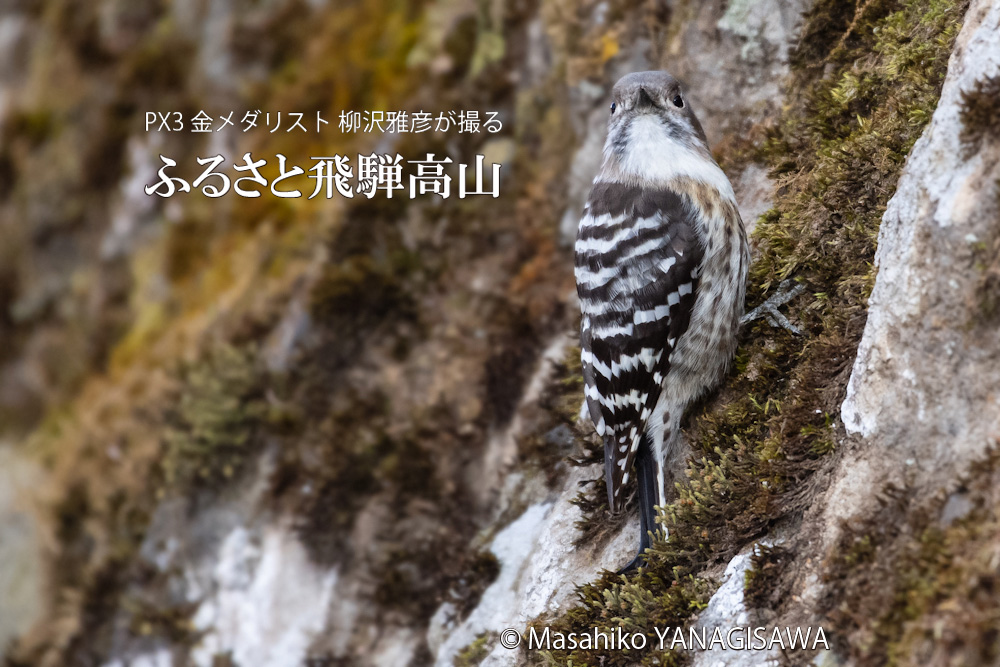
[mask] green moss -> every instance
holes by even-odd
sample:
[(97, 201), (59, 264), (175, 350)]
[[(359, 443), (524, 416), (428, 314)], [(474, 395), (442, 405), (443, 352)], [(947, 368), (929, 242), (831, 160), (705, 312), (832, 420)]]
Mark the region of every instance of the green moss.
[(413, 618), (426, 619), (431, 617), (444, 599), (454, 604), (456, 621), (461, 623), (478, 604), (484, 592), (500, 573), (499, 563), (494, 555), (486, 550), (469, 550), (466, 543), (443, 536), (420, 536), (408, 540), (404, 545), (378, 557), (384, 561), (372, 569), (378, 581), (373, 599), (381, 608), (404, 613)]
[(347, 326), (372, 326), (398, 314), (410, 304), (400, 284), (393, 275), (377, 265), (370, 257), (358, 255), (341, 264), (329, 266), (313, 291), (312, 312), (322, 323)]
[(763, 608), (774, 609), (780, 604), (790, 585), (783, 577), (784, 567), (791, 557), (788, 550), (780, 546), (767, 546), (759, 544), (754, 547), (751, 557), (751, 567), (745, 572), (744, 587), (744, 600), (749, 608), (761, 609)]
[(986, 139), (1000, 137), (1000, 111), (996, 102), (1000, 97), (1000, 75), (995, 75), (977, 81), (973, 88), (962, 93), (962, 101), (961, 116), (962, 127), (961, 138), (967, 152), (973, 153)]
[(181, 34), (172, 19), (164, 19), (159, 21), (155, 27), (137, 49), (129, 54), (128, 58), (123, 60), (118, 71), (120, 84), (124, 87), (164, 93), (181, 93), (185, 87), (189, 72), (193, 71), (192, 62), (197, 51), (193, 46), (189, 38)]
[(535, 370), (540, 350), (540, 337), (527, 310), (505, 303), (498, 306), (493, 316), (496, 323), (502, 326), (503, 335), (495, 340), (492, 347), (495, 351), (486, 359), (484, 385), (485, 394), (484, 399), (490, 420), (495, 427), (502, 428), (510, 422), (520, 404), (522, 390)]
[(687, 470), (687, 480), (676, 484), (678, 499), (666, 506), (659, 520), (669, 531), (669, 539), (655, 541), (651, 550), (655, 558), (669, 564), (672, 572), (694, 572), (705, 564), (729, 557), (751, 536), (763, 533), (766, 528), (773, 484), (768, 484), (768, 479), (760, 474), (767, 466), (743, 443), (731, 449), (716, 448), (713, 456), (692, 461)]
[(490, 67), (499, 64), (503, 59), (506, 48), (506, 45), (501, 23), (493, 14), (490, 2), (480, 2), (478, 17), (478, 33), (469, 67), (468, 76), (475, 79)]
[[(823, 604), (841, 644), (840, 648), (852, 664), (863, 666), (941, 664), (964, 665), (995, 664), (1000, 657), (1000, 604), (997, 597), (1000, 581), (996, 568), (996, 537), (1000, 530), (1000, 498), (998, 494), (998, 459), (996, 453), (971, 468), (972, 476), (948, 498), (930, 498), (909, 489), (887, 488), (882, 494), (886, 501), (877, 513), (858, 524), (845, 527), (827, 567), (827, 590), (831, 592)], [(949, 508), (965, 507), (961, 512)]]
[(197, 642), (199, 635), (192, 622), (191, 617), (197, 611), (198, 603), (186, 603), (173, 606), (159, 606), (141, 598), (130, 598), (126, 596), (122, 603), (122, 608), (130, 613), (129, 622), (129, 630), (134, 636), (163, 638), (172, 644), (190, 647)]
[[(714, 543), (697, 542), (706, 557), (732, 554), (731, 545), (745, 540), (795, 506), (781, 497), (791, 480), (800, 480), (816, 467), (816, 459), (835, 449), (836, 425), (829, 416), (837, 413), (864, 322), (868, 295), (874, 280), (872, 265), (879, 223), (908, 152), (933, 113), (965, 4), (943, 1), (927, 4), (910, 1), (868, 3), (837, 18), (837, 3), (818, 3), (810, 14), (797, 55), (791, 106), (762, 150), (780, 184), (774, 208), (758, 220), (755, 235), (760, 253), (750, 271), (750, 303), (763, 299), (778, 281), (791, 278), (806, 284), (809, 290), (789, 307), (806, 336), (798, 338), (759, 323), (752, 326), (735, 363), (740, 374), (730, 380), (717, 403), (693, 419), (690, 430), (699, 437), (695, 456), (706, 455), (689, 473), (691, 481), (680, 488), (680, 506), (667, 510), (668, 525), (705, 526)], [(681, 529), (680, 539), (698, 533)], [(839, 37), (830, 26), (843, 26)]]
[(467, 550), (466, 545), (444, 540), (419, 537), (412, 540), (405, 546), (385, 554), (385, 563), (374, 569), (378, 582), (373, 599), (383, 608), (406, 612), (416, 618), (429, 618), (441, 604), (443, 594), (454, 605), (456, 622), (462, 622), (478, 604), (484, 592), (500, 573), (500, 565), (494, 554), (487, 550)]
[(17, 111), (12, 114), (5, 124), (4, 130), (5, 140), (10, 141), (16, 139), (21, 139), (27, 142), (31, 147), (36, 147), (51, 138), (57, 129), (55, 118), (51, 110), (41, 109), (28, 111), (28, 110)]
[[(971, 325), (981, 325), (988, 328), (995, 327), (1000, 320), (1000, 233), (991, 243), (979, 242), (973, 251), (974, 265), (978, 272), (978, 279), (975, 290), (975, 297), (978, 302), (979, 310), (979, 319)], [(994, 185), (1000, 195), (1000, 182)]]
[(581, 352), (579, 346), (572, 346), (567, 351), (562, 360), (556, 364), (554, 372), (554, 383), (553, 390), (546, 393), (544, 399), (547, 403), (546, 407), (563, 421), (568, 426), (576, 426), (582, 403), (584, 386), (582, 372)]
[[(765, 150), (788, 189), (778, 200), (774, 211), (760, 220), (757, 231), (764, 257), (754, 267), (754, 284), (766, 289), (776, 280), (795, 275), (847, 306), (862, 305), (870, 283), (865, 265), (872, 259), (879, 220), (894, 187), (906, 154), (924, 128), (937, 102), (949, 54), (966, 4), (939, 0), (929, 5), (913, 2), (865, 3), (865, 9), (878, 4), (883, 11), (869, 10), (853, 18), (851, 38), (838, 44), (822, 63), (832, 70), (823, 77), (801, 82), (801, 103), (785, 119)], [(823, 304), (826, 311), (835, 310), (838, 303)]]
[(461, 590), (458, 596), (462, 603), (458, 606), (460, 616), (464, 618), (477, 606), (485, 590), (496, 580), (500, 572), (500, 565), (495, 555), (490, 551), (485, 549), (474, 553), (470, 556), (468, 565), (463, 568), (462, 578), (460, 582)]
[(194, 274), (210, 258), (210, 248), (205, 239), (212, 237), (214, 225), (208, 216), (189, 215), (167, 228), (164, 252), (164, 271), (170, 282), (177, 283)]
[[(390, 432), (391, 407), (382, 394), (339, 396), (332, 408), (329, 402), (329, 376), (322, 372), (299, 381), (304, 385), (292, 390), (291, 402), (302, 405), (304, 414), (289, 439), (271, 481), (274, 499), (293, 503), (299, 535), (314, 560), (325, 565), (341, 562), (351, 557), (346, 537), (363, 507), (377, 494), (382, 494), (393, 507), (390, 521), (403, 521), (406, 505), (412, 501), (444, 503), (433, 450), (428, 446), (438, 434), (427, 428), (416, 426), (402, 433)], [(422, 590), (430, 585), (431, 577), (418, 580), (410, 576), (410, 565), (401, 568), (409, 573), (402, 579), (389, 571), (416, 560), (425, 559), (423, 572), (434, 572), (440, 569), (434, 558), (444, 558), (435, 536), (424, 536), (395, 549), (382, 569), (387, 572), (381, 597), (386, 601), (405, 600), (395, 584), (411, 583)]]
[(589, 649), (539, 651), (529, 655), (535, 664), (556, 665), (604, 665), (609, 667), (618, 665), (653, 664), (670, 666), (686, 664), (688, 656), (682, 653), (659, 650), (659, 639), (653, 628), (680, 627), (693, 615), (704, 609), (714, 585), (709, 581), (689, 575), (676, 577), (649, 570), (630, 578), (608, 574), (598, 581), (581, 587), (577, 591), (579, 603), (557, 619), (542, 619), (531, 624), (541, 630), (548, 627), (551, 634), (562, 633), (592, 634), (595, 627), (600, 632), (611, 634), (621, 628), (622, 633), (640, 633), (648, 635), (647, 648), (642, 651), (629, 650), (607, 651), (601, 647)]
[(163, 466), (167, 482), (179, 485), (196, 484), (211, 484), (231, 478), (241, 471), (260, 443), (258, 430), (267, 416), (267, 406), (264, 400), (264, 376), (252, 351), (226, 345), (213, 350), (207, 359), (186, 369), (184, 375), (184, 385), (176, 406), (169, 412), (167, 420), (171, 427), (166, 437), (167, 446)]
[[(551, 488), (557, 486), (565, 475), (567, 459), (570, 465), (589, 465), (600, 460), (599, 455), (581, 454), (581, 445), (589, 452), (595, 445), (592, 426), (578, 422), (582, 396), (582, 380), (579, 347), (571, 347), (561, 360), (553, 363), (549, 379), (539, 393), (539, 399), (535, 405), (519, 407), (519, 415), (525, 434), (518, 439), (519, 458), (526, 470), (534, 470), (544, 475)], [(519, 384), (510, 386), (509, 391), (518, 399), (527, 380), (526, 373)], [(601, 527), (598, 521), (594, 521), (592, 527), (596, 529)], [(537, 367), (537, 357), (533, 362), (532, 367)]]
[(496, 642), (496, 637), (494, 633), (484, 632), (455, 656), (453, 663), (455, 667), (476, 667), (489, 655), (492, 645)]
[[(324, 458), (317, 469), (304, 469), (300, 461), (285, 462), (289, 471), (279, 471), (279, 475), (297, 475), (295, 485), (307, 484), (311, 492), (302, 500), (299, 510), (298, 532), (313, 559), (322, 564), (335, 563), (350, 555), (345, 552), (345, 536), (365, 502), (380, 488), (376, 473), (381, 457), (391, 445), (391, 441), (383, 437), (372, 443), (365, 438), (357, 438), (359, 434), (344, 430), (339, 432), (341, 436), (348, 436), (335, 453), (324, 449), (317, 452)], [(335, 426), (330, 432), (337, 433)]]

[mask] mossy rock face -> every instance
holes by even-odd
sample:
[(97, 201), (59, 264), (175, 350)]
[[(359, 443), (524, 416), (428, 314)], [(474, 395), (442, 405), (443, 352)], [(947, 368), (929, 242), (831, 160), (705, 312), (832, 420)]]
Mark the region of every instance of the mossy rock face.
[(257, 452), (261, 443), (260, 429), (267, 415), (267, 405), (264, 399), (264, 374), (259, 368), (253, 351), (224, 346), (213, 351), (205, 361), (194, 365), (186, 371), (183, 388), (176, 407), (166, 419), (173, 426), (166, 437), (167, 449), (163, 465), (167, 483), (183, 485), (213, 485), (232, 478), (241, 471)]
[(456, 656), (453, 663), (455, 667), (478, 667), (489, 654), (491, 649), (491, 644), (495, 643), (496, 637), (491, 633), (487, 632), (480, 635)]
[(376, 265), (369, 256), (359, 255), (327, 269), (321, 277), (313, 292), (313, 315), (322, 322), (336, 326), (346, 334), (352, 328), (367, 329), (389, 319), (412, 316), (413, 308), (412, 302), (400, 284), (399, 279)]
[(967, 151), (973, 152), (981, 146), (985, 141), (996, 141), (1000, 134), (1000, 111), (996, 102), (1000, 97), (1000, 74), (980, 79), (976, 84), (974, 88), (963, 93), (963, 107), (961, 113), (961, 121), (963, 126), (962, 139)]
[[(697, 577), (708, 567), (722, 564), (781, 519), (800, 515), (810, 501), (798, 491), (834, 448), (843, 428), (836, 419), (865, 321), (868, 297), (874, 281), (873, 257), (880, 221), (909, 151), (929, 121), (939, 97), (947, 64), (967, 3), (938, 0), (928, 5), (911, 0), (860, 3), (857, 7), (820, 0), (806, 15), (799, 46), (793, 52), (788, 106), (757, 155), (770, 165), (779, 189), (773, 208), (757, 221), (754, 237), (757, 254), (749, 276), (748, 305), (762, 302), (781, 281), (792, 280), (805, 285), (807, 291), (789, 304), (789, 314), (804, 333), (799, 337), (759, 321), (745, 328), (733, 373), (715, 398), (692, 411), (685, 429), (694, 452), (685, 479), (677, 482), (677, 499), (666, 506), (660, 519), (670, 536), (653, 544), (647, 570), (622, 585), (609, 578), (581, 588), (581, 603), (554, 622), (561, 630), (608, 623), (605, 599), (625, 585), (639, 587), (636, 600), (651, 597), (637, 613), (655, 615), (660, 606), (674, 610), (669, 620), (682, 624), (712, 587)], [(774, 561), (759, 555), (751, 578), (761, 586), (748, 597), (756, 604), (771, 604), (769, 573), (779, 562), (776, 551)], [(552, 661), (596, 664), (598, 654), (565, 651), (553, 653)], [(648, 665), (665, 658), (648, 653), (630, 658)], [(633, 624), (634, 616), (622, 614), (611, 626)], [(585, 511), (599, 512), (598, 488)]]
[(593, 635), (594, 628), (613, 637), (619, 630), (630, 635), (638, 633), (646, 636), (645, 648), (609, 651), (600, 645), (574, 649), (570, 645), (560, 646), (553, 642), (551, 650), (539, 650), (530, 654), (532, 664), (547, 665), (577, 664), (623, 666), (639, 664), (682, 665), (688, 660), (683, 654), (668, 650), (659, 651), (659, 638), (653, 628), (683, 627), (685, 623), (706, 606), (714, 586), (710, 581), (692, 576), (665, 578), (656, 573), (646, 572), (632, 577), (616, 576), (609, 573), (599, 581), (581, 587), (576, 591), (581, 603), (557, 618), (540, 619), (531, 625), (540, 633), (548, 629), (551, 636), (578, 636)]
[(757, 609), (772, 609), (778, 606), (790, 587), (790, 582), (783, 578), (785, 567), (792, 555), (786, 548), (779, 546), (770, 546), (759, 544), (754, 547), (750, 557), (752, 566), (745, 572), (744, 589), (744, 599), (748, 608)]
[(1000, 657), (1000, 605), (997, 601), (996, 540), (1000, 530), (997, 454), (992, 454), (972, 467), (973, 471), (954, 491), (927, 499), (908, 488), (891, 487), (884, 490), (881, 509), (863, 521), (846, 527), (829, 562), (826, 585), (830, 593), (822, 605), (837, 631), (838, 648), (857, 665), (910, 664), (949, 664), (976, 665), (995, 664)]
[(996, 287), (998, 145), (977, 121), (990, 114), (979, 98), (996, 72), (998, 5), (977, 1), (970, 7), (933, 125), (918, 142), (881, 225), (878, 258), (882, 269), (873, 294), (870, 318), (842, 414), (856, 440), (836, 473), (831, 497), (845, 500), (845, 506), (828, 508), (826, 541), (835, 541), (826, 555), (825, 599), (818, 610), (827, 615), (844, 661), (858, 665), (996, 664), (998, 656), (994, 573), (982, 571), (984, 549), (996, 550), (996, 437), (1000, 421), (994, 407), (998, 383), (996, 320), (983, 312), (984, 297)]
[[(313, 10), (313, 3), (293, 0), (272, 15), (264, 2), (235, 19), (232, 60), (264, 71), (243, 81), (239, 99), (251, 108), (337, 111), (381, 107), (499, 109), (506, 125), (499, 138), (516, 145), (505, 174), (503, 197), (426, 202), (356, 200), (342, 213), (287, 202), (237, 200), (229, 212), (192, 207), (163, 237), (163, 277), (175, 294), (155, 306), (153, 333), (115, 344), (122, 330), (144, 331), (143, 322), (126, 321), (98, 344), (97, 368), (111, 351), (124, 352), (113, 372), (153, 378), (192, 347), (206, 352), (171, 376), (166, 389), (102, 409), (113, 415), (78, 439), (55, 433), (48, 461), (90, 470), (84, 482), (70, 473), (52, 512), (57, 541), (55, 593), (64, 604), (39, 643), (52, 664), (106, 661), (124, 609), (132, 632), (168, 640), (181, 651), (195, 640), (187, 607), (136, 606), (129, 593), (151, 577), (136, 555), (160, 493), (205, 496), (237, 479), (269, 444), (277, 457), (264, 510), (288, 513), (312, 560), (371, 585), (360, 602), (362, 621), (383, 628), (421, 628), (444, 598), (466, 617), (498, 574), (499, 564), (475, 537), (490, 517), (476, 473), (490, 436), (515, 422), (528, 423), (517, 442), (517, 473), (545, 475), (544, 492), (558, 485), (571, 445), (580, 464), (600, 461), (600, 448), (574, 424), (582, 393), (578, 350), (569, 350), (531, 413), (519, 399), (548, 341), (575, 327), (566, 296), (572, 290), (571, 258), (558, 239), (571, 157), (579, 142), (569, 110), (587, 82), (605, 79), (632, 37), (617, 24), (635, 18), (654, 39), (673, 26), (663, 3), (483, 2), (456, 21), (443, 40), (444, 70), (408, 63), (425, 27), (424, 4), (379, 0)], [(852, 5), (820, 0), (809, 13), (794, 63), (787, 110), (776, 128), (751, 127), (753, 137), (770, 136), (761, 151), (736, 141), (729, 163), (765, 161), (780, 182), (775, 207), (758, 222), (750, 306), (788, 278), (809, 288), (788, 308), (803, 337), (756, 322), (745, 331), (731, 377), (716, 397), (694, 409), (685, 427), (694, 453), (661, 520), (671, 535), (655, 544), (647, 569), (633, 577), (606, 576), (579, 589), (579, 604), (546, 624), (569, 631), (683, 625), (706, 607), (719, 565), (805, 505), (800, 492), (833, 451), (841, 433), (835, 416), (864, 319), (878, 220), (909, 149), (929, 119), (963, 8), (961, 2), (880, 0)], [(41, 245), (59, 229), (104, 231), (106, 206), (77, 196), (79, 188), (109, 187), (123, 176), (129, 133), (122, 130), (154, 99), (193, 115), (206, 97), (196, 50), (170, 17), (170, 3), (148, 3), (136, 16), (139, 47), (120, 56), (101, 44), (98, 10), (55, 1), (45, 13), (83, 78), (93, 76), (101, 105), (84, 142), (86, 161), (108, 167), (65, 179), (74, 196), (55, 223), (37, 231)], [(26, 174), (38, 173), (21, 153), (54, 151), (88, 133), (67, 121), (67, 111), (40, 106), (19, 111), (13, 120), (23, 137), (0, 150), (0, 199), (20, 197)], [(913, 577), (879, 598), (893, 609), (881, 637), (928, 636), (892, 596), (912, 597), (922, 575), (971, 572), (991, 586), (987, 571), (959, 563), (959, 533), (949, 560), (914, 555)], [(293, 295), (308, 305), (309, 333), (286, 378), (264, 370), (258, 351)], [(632, 517), (610, 518), (599, 478), (576, 501), (585, 514), (580, 540), (598, 542)], [(444, 138), (401, 137), (398, 150), (408, 157), (430, 150), (468, 161), (491, 137), (455, 134)], [(554, 652), (529, 658), (553, 664), (680, 664), (685, 656), (649, 651), (604, 658), (593, 652)], [(765, 608), (781, 598), (775, 576), (794, 556), (770, 554), (754, 561), (747, 598)], [(967, 103), (968, 144), (992, 141), (988, 81)], [(875, 561), (885, 538), (871, 531), (844, 548), (843, 576)], [(260, 153), (314, 154), (316, 139), (278, 133), (259, 140)], [(552, 65), (526, 65), (530, 30), (547, 30)], [(983, 610), (989, 602), (957, 584), (946, 591), (916, 591), (920, 609), (968, 593)], [(0, 306), (18, 302), (22, 276), (0, 265)], [(457, 656), (458, 664), (478, 664), (497, 639), (484, 633)], [(989, 248), (984, 248), (984, 309), (993, 308), (996, 282)], [(0, 330), (23, 342), (32, 323), (14, 323), (2, 308)], [(375, 536), (358, 548), (352, 542), (363, 517), (379, 519)], [(336, 151), (372, 150), (361, 136), (340, 139)], [(106, 297), (127, 311), (129, 280)], [(55, 297), (40, 308), (38, 318), (58, 324)], [(314, 664), (350, 664), (320, 647)], [(262, 247), (259, 264), (233, 261), (254, 246)], [(164, 149), (194, 155), (197, 144), (179, 140)], [(110, 441), (126, 459), (111, 466), (104, 457)], [(297, 286), (258, 296), (272, 281)], [(426, 646), (419, 646), (413, 664), (431, 661)]]

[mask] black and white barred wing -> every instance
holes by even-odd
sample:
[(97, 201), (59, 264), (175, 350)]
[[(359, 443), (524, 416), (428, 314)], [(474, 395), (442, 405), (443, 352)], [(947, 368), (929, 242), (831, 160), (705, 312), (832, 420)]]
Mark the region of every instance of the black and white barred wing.
[(576, 247), (576, 277), (582, 312), (581, 351), (586, 397), (591, 417), (605, 444), (605, 472), (611, 509), (618, 512), (627, 498), (624, 492), (640, 442), (661, 393), (662, 382), (669, 371), (669, 355), (688, 326), (697, 293), (699, 267), (704, 252), (695, 229), (694, 213), (683, 198), (668, 190), (649, 191), (617, 184), (596, 185), (580, 226)]

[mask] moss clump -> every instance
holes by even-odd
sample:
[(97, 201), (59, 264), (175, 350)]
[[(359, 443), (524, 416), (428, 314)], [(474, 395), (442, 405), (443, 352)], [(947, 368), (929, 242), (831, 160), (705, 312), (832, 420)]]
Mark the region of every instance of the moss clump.
[[(980, 324), (990, 327), (995, 326), (1000, 320), (1000, 234), (990, 243), (981, 241), (974, 251), (974, 265), (979, 273), (975, 294), (981, 317)], [(1000, 182), (995, 185), (1000, 194)]]
[(787, 592), (788, 582), (783, 582), (782, 575), (784, 567), (791, 557), (790, 551), (780, 546), (770, 546), (757, 544), (751, 555), (751, 567), (745, 572), (744, 587), (744, 599), (749, 608), (774, 608), (781, 602), (783, 595)]
[(673, 576), (647, 571), (630, 578), (608, 574), (596, 582), (580, 587), (577, 592), (579, 603), (557, 619), (533, 623), (539, 632), (548, 627), (551, 633), (575, 633), (579, 636), (592, 634), (595, 627), (600, 632), (614, 634), (619, 627), (623, 633), (638, 633), (647, 635), (646, 649), (638, 652), (634, 650), (608, 651), (601, 647), (589, 649), (539, 651), (529, 656), (536, 664), (555, 665), (571, 664), (616, 666), (620, 665), (653, 664), (669, 666), (685, 664), (687, 657), (681, 653), (659, 650), (659, 640), (653, 628), (679, 627), (706, 605), (714, 586), (707, 580), (692, 576)]
[(488, 632), (484, 632), (455, 656), (453, 663), (455, 667), (477, 667), (489, 654), (492, 647), (496, 640), (495, 633)]
[(389, 333), (395, 335), (394, 356), (404, 358), (417, 331), (411, 331), (418, 322), (418, 304), (413, 295), (419, 284), (417, 255), (407, 250), (399, 236), (399, 229), (389, 222), (393, 217), (402, 215), (404, 205), (392, 200), (378, 202), (366, 200), (354, 206), (343, 226), (328, 242), (330, 261), (312, 288), (310, 296), (310, 311), (323, 332), (324, 348), (320, 355), (324, 364), (331, 372), (356, 363), (358, 355), (374, 333)]
[(506, 426), (514, 415), (520, 403), (522, 390), (534, 370), (538, 358), (540, 337), (535, 329), (530, 314), (524, 309), (504, 304), (501, 311), (495, 314), (497, 320), (505, 325), (502, 339), (498, 336), (495, 342), (496, 350), (485, 362), (485, 401), (491, 422), (498, 428)]
[(938, 496), (929, 500), (908, 489), (887, 488), (883, 495), (887, 500), (876, 514), (858, 525), (846, 526), (829, 562), (827, 582), (831, 594), (824, 604), (850, 663), (860, 665), (916, 665), (929, 664), (974, 665), (996, 664), (1000, 656), (1000, 578), (996, 566), (996, 542), (1000, 529), (1000, 497), (996, 491), (1000, 477), (998, 458), (995, 452), (982, 463), (971, 467), (974, 476), (948, 498)]
[(484, 592), (496, 579), (500, 572), (500, 564), (496, 557), (491, 551), (482, 550), (471, 555), (466, 566), (462, 568), (461, 578), (458, 582), (460, 603), (458, 607), (460, 617), (464, 618), (476, 607)]
[(188, 215), (185, 218), (169, 226), (166, 232), (164, 255), (164, 272), (169, 280), (176, 284), (195, 274), (203, 266), (210, 256), (210, 250), (205, 240), (211, 237), (214, 231), (214, 222), (207, 216)]
[(298, 528), (299, 535), (315, 561), (326, 565), (338, 562), (350, 554), (346, 552), (346, 536), (358, 513), (368, 499), (381, 488), (376, 474), (381, 458), (391, 449), (392, 441), (382, 437), (371, 443), (348, 430), (340, 434), (352, 434), (354, 438), (344, 441), (335, 453), (322, 451), (323, 461), (316, 470), (302, 470), (299, 460), (285, 463), (291, 470), (285, 473), (299, 476), (298, 486), (305, 485), (308, 492), (300, 501)]
[(401, 285), (392, 273), (377, 265), (372, 258), (360, 255), (352, 257), (341, 264), (330, 266), (323, 274), (313, 291), (312, 312), (324, 324), (362, 327), (367, 328), (407, 311), (411, 303)]
[[(551, 487), (558, 485), (566, 473), (566, 465), (589, 465), (600, 462), (600, 452), (594, 449), (596, 443), (592, 426), (578, 421), (583, 391), (579, 347), (569, 347), (560, 360), (552, 362), (549, 377), (535, 404), (520, 406), (518, 415), (525, 432), (519, 439), (518, 446), (520, 460), (528, 468), (542, 473)], [(606, 524), (596, 520), (588, 522), (590, 527), (599, 530)], [(584, 493), (575, 502), (585, 503), (589, 500)], [(581, 458), (581, 443), (585, 451)], [(538, 347), (538, 335), (534, 346)], [(585, 541), (582, 536), (577, 543)]]
[(57, 128), (55, 117), (51, 111), (46, 109), (22, 110), (13, 113), (7, 121), (4, 130), (5, 139), (9, 141), (20, 139), (26, 142), (32, 147), (37, 147), (52, 137)]
[(478, 604), (485, 590), (494, 582), (500, 571), (500, 565), (494, 554), (488, 550), (470, 551), (457, 541), (422, 537), (411, 540), (405, 545), (387, 554), (384, 563), (374, 570), (379, 579), (373, 599), (385, 609), (407, 612), (415, 618), (429, 618), (445, 599), (455, 606), (455, 621), (461, 623)]
[(167, 448), (163, 464), (166, 480), (173, 484), (211, 484), (231, 478), (239, 472), (260, 443), (258, 431), (268, 413), (264, 395), (264, 375), (258, 366), (253, 351), (225, 345), (212, 351), (205, 361), (187, 368), (184, 374), (184, 385), (176, 405), (168, 414), (166, 420), (170, 427), (166, 439)]
[(759, 458), (743, 443), (731, 449), (716, 448), (715, 456), (692, 461), (686, 472), (687, 480), (676, 485), (679, 499), (667, 505), (659, 519), (668, 529), (669, 539), (655, 541), (651, 551), (655, 557), (669, 564), (674, 573), (694, 572), (705, 564), (728, 558), (747, 537), (762, 534), (766, 526), (771, 492), (766, 479), (758, 479), (755, 473), (763, 467)]
[(193, 69), (192, 65), (196, 51), (189, 39), (181, 33), (172, 20), (168, 19), (158, 21), (155, 27), (137, 49), (121, 62), (118, 75), (120, 83), (124, 88), (135, 88), (145, 91), (157, 91), (161, 93), (181, 93), (186, 87), (188, 76)]
[(550, 391), (546, 392), (543, 398), (546, 409), (559, 417), (563, 423), (569, 426), (577, 425), (583, 399), (584, 385), (582, 372), (581, 349), (577, 346), (572, 346), (566, 352), (562, 360), (556, 364), (554, 371), (554, 381)]
[(422, 536), (409, 540), (402, 546), (380, 557), (385, 561), (373, 569), (378, 581), (373, 599), (381, 608), (404, 613), (413, 618), (427, 619), (431, 617), (444, 600), (454, 604), (456, 622), (462, 622), (478, 604), (485, 590), (494, 582), (500, 571), (499, 562), (490, 551), (469, 551), (466, 544), (458, 540), (440, 536)]
[(140, 599), (130, 599), (126, 596), (121, 606), (132, 613), (129, 619), (129, 631), (135, 636), (163, 638), (175, 645), (192, 646), (197, 642), (199, 634), (190, 619), (197, 609), (197, 603), (185, 603), (173, 606), (162, 607)]
[[(378, 494), (392, 508), (387, 520), (392, 525), (405, 518), (407, 505), (415, 500), (423, 504), (442, 502), (441, 484), (430, 442), (440, 435), (430, 429), (417, 426), (402, 433), (391, 432), (391, 408), (385, 396), (377, 392), (367, 397), (358, 392), (354, 396), (336, 395), (331, 406), (329, 388), (331, 380), (320, 367), (312, 370), (315, 375), (294, 380), (302, 385), (292, 391), (292, 401), (304, 407), (303, 420), (290, 438), (270, 482), (273, 499), (282, 503), (290, 503), (297, 518), (297, 531), (314, 561), (326, 565), (340, 563), (352, 556), (348, 536), (359, 512)], [(424, 557), (436, 549), (419, 538), (403, 546), (390, 547), (392, 552), (382, 570), (392, 570), (401, 562)], [(386, 600), (399, 598), (397, 586), (388, 585), (382, 597)], [(414, 585), (422, 588), (431, 584), (413, 579)], [(440, 569), (431, 562), (424, 572)], [(389, 580), (397, 575), (385, 574)]]
[[(836, 302), (812, 305), (822, 313), (863, 305), (873, 277), (865, 265), (872, 260), (879, 222), (907, 154), (929, 120), (937, 103), (952, 45), (967, 3), (939, 0), (928, 3), (906, 2), (871, 2), (857, 8), (848, 28), (825, 58), (799, 69), (799, 102), (764, 148), (784, 189), (773, 210), (758, 223), (757, 234), (764, 257), (755, 264), (753, 285), (766, 290), (777, 280), (794, 275)], [(820, 2), (813, 12), (844, 11), (839, 2)], [(827, 73), (817, 77), (816, 64), (827, 68)], [(804, 45), (799, 50), (815, 49), (815, 45)]]
[(986, 140), (1000, 136), (1000, 110), (997, 103), (1000, 98), (1000, 75), (994, 75), (977, 81), (973, 88), (962, 93), (961, 121), (962, 125), (961, 139), (968, 154), (975, 152), (981, 145)]

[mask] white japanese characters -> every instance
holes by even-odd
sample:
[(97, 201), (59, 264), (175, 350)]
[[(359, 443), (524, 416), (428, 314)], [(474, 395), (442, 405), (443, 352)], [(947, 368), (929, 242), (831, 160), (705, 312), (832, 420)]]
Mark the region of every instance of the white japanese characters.
[[(320, 196), (330, 199), (336, 196), (352, 198), (357, 194), (371, 199), (381, 191), (389, 199), (396, 193), (403, 193), (411, 199), (424, 195), (436, 195), (444, 199), (450, 197), (452, 176), (446, 171), (446, 166), (454, 163), (449, 157), (438, 159), (430, 152), (423, 160), (404, 160), (400, 154), (357, 154), (357, 177), (349, 157), (341, 155), (310, 157), (314, 164), (307, 170), (288, 161), (285, 155), (276, 154), (278, 176), (269, 182), (260, 171), (268, 162), (264, 159), (254, 160), (251, 153), (243, 154), (242, 163), (234, 164), (231, 169), (242, 176), (234, 178), (221, 169), (227, 160), (221, 155), (195, 159), (204, 169), (191, 184), (181, 177), (168, 175), (168, 170), (178, 166), (176, 161), (163, 155), (159, 156), (164, 165), (157, 172), (160, 181), (144, 187), (146, 195), (168, 198), (178, 193), (190, 193), (193, 188), (209, 198), (222, 197), (231, 191), (242, 197), (258, 199), (267, 188), (273, 196), (281, 198), (301, 198), (304, 192), (294, 186), (308, 184), (308, 179), (315, 181), (308, 199)], [(458, 164), (458, 195), (460, 199), (473, 195), (487, 195), (498, 199), (501, 164), (492, 163), (488, 176), (485, 170), (485, 157), (477, 154), (472, 178), (467, 175), (469, 164)], [(405, 179), (403, 164), (414, 167)], [(297, 178), (299, 183), (286, 182)]]
[[(441, 133), (454, 131), (460, 133), (498, 133), (503, 127), (497, 111), (461, 110), (452, 110), (439, 112), (392, 110), (340, 111), (338, 128), (341, 133)], [(236, 111), (214, 117), (202, 109), (188, 119), (181, 111), (145, 111), (145, 132), (176, 132), (209, 133), (231, 128), (245, 133), (255, 128), (272, 133), (280, 132), (320, 132), (331, 123), (323, 118), (321, 112), (315, 112), (315, 119), (303, 112), (263, 112), (259, 110), (246, 111), (240, 119)]]

